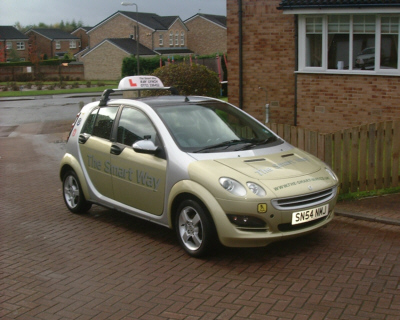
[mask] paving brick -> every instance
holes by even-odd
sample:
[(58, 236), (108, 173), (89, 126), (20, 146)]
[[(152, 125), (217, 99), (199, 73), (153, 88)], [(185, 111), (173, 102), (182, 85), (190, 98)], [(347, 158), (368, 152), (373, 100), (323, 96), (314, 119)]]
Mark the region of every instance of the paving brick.
[(61, 184), (57, 176), (59, 157), (41, 157), (44, 146), (35, 139), (51, 144), (57, 136), (42, 134), (42, 128), (35, 136), (0, 137), (0, 235), (1, 239), (0, 256), (1, 277), (0, 286), (0, 314), (3, 319), (248, 319), (397, 319), (400, 308), (400, 227), (338, 217), (325, 229), (305, 237), (273, 244), (265, 248), (251, 249), (226, 249), (206, 259), (193, 259), (182, 253), (172, 231), (129, 216), (96, 206), (86, 215), (72, 215), (66, 209), (61, 196)]

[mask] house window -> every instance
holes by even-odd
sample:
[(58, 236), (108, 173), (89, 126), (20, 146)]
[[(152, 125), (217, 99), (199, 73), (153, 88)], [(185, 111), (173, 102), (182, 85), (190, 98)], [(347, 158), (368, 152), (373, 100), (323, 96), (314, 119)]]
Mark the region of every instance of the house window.
[(25, 43), (23, 42), (17, 42), (17, 50), (25, 50)]
[(341, 16), (335, 15), (333, 16), (328, 16), (328, 69), (337, 69), (342, 70), (349, 65), (349, 54), (350, 32), (350, 16)]
[(398, 60), (399, 60), (398, 50), (399, 30), (399, 17), (382, 17), (381, 22), (381, 36), (380, 43), (381, 41), (380, 62), (380, 68), (397, 69), (399, 68)]
[(76, 41), (74, 40), (70, 40), (69, 44), (69, 48), (71, 49), (75, 49), (76, 47)]
[(315, 18), (311, 17), (306, 19), (306, 67), (321, 67), (322, 63), (322, 18)]
[(400, 46), (399, 41), (400, 16), (394, 15), (373, 15), (369, 14), (361, 15), (338, 15), (320, 15), (316, 16), (306, 15), (299, 17), (299, 71), (310, 72), (345, 72), (359, 74), (400, 74), (399, 53)]
[(184, 46), (185, 44), (185, 36), (184, 32), (181, 32), (181, 46)]
[(170, 32), (169, 37), (169, 45), (172, 46), (173, 46), (173, 32)]
[(55, 41), (55, 47), (57, 50), (61, 49), (61, 45), (60, 41)]
[(159, 35), (159, 45), (162, 46), (163, 46), (163, 35), (161, 35), (163, 34)]
[(176, 32), (175, 37), (175, 45), (178, 46), (179, 44), (179, 32)]
[(6, 43), (6, 49), (8, 50), (12, 49), (12, 42), (8, 41)]

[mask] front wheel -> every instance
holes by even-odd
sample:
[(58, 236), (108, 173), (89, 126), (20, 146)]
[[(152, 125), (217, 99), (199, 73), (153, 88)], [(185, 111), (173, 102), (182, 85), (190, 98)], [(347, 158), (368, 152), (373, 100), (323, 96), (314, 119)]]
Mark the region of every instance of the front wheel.
[(209, 251), (215, 242), (216, 234), (213, 222), (205, 208), (196, 201), (192, 200), (185, 200), (179, 205), (175, 220), (175, 227), (179, 241), (184, 250), (190, 255), (194, 257), (199, 257), (209, 253)]
[(64, 175), (63, 182), (63, 195), (64, 201), (67, 207), (71, 212), (76, 213), (84, 213), (88, 211), (91, 207), (91, 203), (87, 202), (83, 194), (79, 180), (75, 172), (73, 171), (69, 171)]

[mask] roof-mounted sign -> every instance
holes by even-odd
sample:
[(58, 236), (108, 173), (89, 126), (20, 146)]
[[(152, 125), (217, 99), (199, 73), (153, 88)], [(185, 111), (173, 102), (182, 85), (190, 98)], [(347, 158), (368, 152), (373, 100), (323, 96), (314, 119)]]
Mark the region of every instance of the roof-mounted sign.
[(118, 89), (106, 89), (101, 96), (99, 106), (103, 106), (107, 105), (107, 101), (109, 100), (109, 95), (116, 92), (121, 91), (159, 90), (168, 90), (174, 95), (178, 95), (178, 91), (173, 87), (165, 87), (160, 79), (154, 76), (131, 76), (123, 78), (119, 83)]
[(131, 76), (123, 78), (120, 82), (119, 81), (118, 89), (121, 90), (144, 89), (147, 89), (164, 88), (162, 81), (158, 78), (154, 76)]

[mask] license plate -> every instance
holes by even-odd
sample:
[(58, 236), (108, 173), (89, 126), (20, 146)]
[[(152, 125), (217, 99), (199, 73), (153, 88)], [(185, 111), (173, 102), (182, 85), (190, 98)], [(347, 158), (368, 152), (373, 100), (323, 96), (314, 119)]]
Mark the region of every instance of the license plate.
[(328, 215), (329, 211), (329, 205), (325, 205), (323, 206), (293, 213), (292, 216), (292, 225), (294, 225), (304, 223), (315, 220)]

